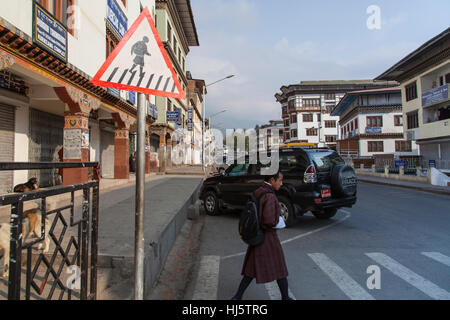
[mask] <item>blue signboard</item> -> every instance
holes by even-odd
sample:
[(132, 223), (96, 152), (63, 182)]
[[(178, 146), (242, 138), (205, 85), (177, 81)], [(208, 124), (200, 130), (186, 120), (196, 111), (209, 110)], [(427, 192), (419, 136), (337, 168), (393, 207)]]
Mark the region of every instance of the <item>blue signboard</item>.
[(425, 107), (445, 100), (449, 99), (448, 84), (444, 84), (446, 85), (428, 91), (422, 94), (422, 106)]
[(179, 115), (180, 115), (178, 111), (173, 111), (175, 112), (167, 112), (167, 122), (179, 122)]
[(188, 131), (193, 131), (193, 110), (192, 108), (188, 110)]
[(112, 95), (116, 97), (116, 98), (120, 98), (120, 91), (119, 89), (111, 88), (107, 88), (107, 92)]
[(181, 124), (182, 118), (182, 112), (181, 108), (177, 108), (178, 114), (179, 114), (178, 117), (178, 123)]
[(399, 168), (401, 167), (406, 168), (406, 160), (396, 160), (395, 163), (395, 168)]
[(158, 111), (157, 107), (149, 102), (147, 104), (147, 112), (150, 117), (152, 117), (157, 120), (158, 118)]
[(116, 32), (122, 37), (124, 36), (127, 30), (127, 18), (115, 0), (108, 0), (107, 5), (107, 20)]
[(65, 62), (67, 61), (67, 31), (66, 27), (47, 11), (34, 1), (33, 0), (34, 5), (33, 28), (33, 42), (43, 49)]
[(373, 134), (382, 133), (382, 128), (380, 127), (366, 127), (366, 133), (368, 134), (372, 133)]
[(136, 93), (131, 91), (129, 91), (128, 94), (128, 101), (134, 105), (136, 104)]
[(433, 168), (432, 167), (436, 168), (436, 160), (429, 160), (429, 168)]

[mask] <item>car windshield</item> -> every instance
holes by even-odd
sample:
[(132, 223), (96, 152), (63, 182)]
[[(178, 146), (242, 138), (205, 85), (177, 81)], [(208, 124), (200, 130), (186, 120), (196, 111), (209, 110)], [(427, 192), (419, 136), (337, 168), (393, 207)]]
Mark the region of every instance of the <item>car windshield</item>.
[(337, 153), (333, 151), (308, 151), (308, 153), (315, 164), (318, 171), (329, 171), (335, 165), (345, 164), (344, 160)]

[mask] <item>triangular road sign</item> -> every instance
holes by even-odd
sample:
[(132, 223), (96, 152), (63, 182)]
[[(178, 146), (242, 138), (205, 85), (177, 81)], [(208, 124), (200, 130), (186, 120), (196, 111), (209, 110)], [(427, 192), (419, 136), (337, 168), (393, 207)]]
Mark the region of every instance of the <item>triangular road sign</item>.
[(166, 51), (159, 36), (148, 8), (145, 8), (97, 73), (92, 80), (92, 84), (104, 87), (109, 87), (129, 91), (141, 92), (145, 94), (181, 99), (185, 99), (185, 94)]

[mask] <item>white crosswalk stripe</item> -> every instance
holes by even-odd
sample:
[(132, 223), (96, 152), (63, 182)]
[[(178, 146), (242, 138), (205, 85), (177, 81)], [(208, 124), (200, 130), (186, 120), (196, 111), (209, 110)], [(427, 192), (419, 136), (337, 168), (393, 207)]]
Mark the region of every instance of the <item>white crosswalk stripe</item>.
[(445, 265), (450, 266), (450, 257), (444, 255), (438, 252), (422, 252), (422, 255), (424, 255), (428, 257)]
[(308, 256), (321, 268), (324, 273), (328, 275), (333, 282), (352, 300), (374, 300), (374, 297), (372, 296), (352, 278), (340, 267), (330, 259), (324, 254), (320, 253), (308, 254)]
[[(268, 292), (269, 296), (271, 300), (281, 300), (281, 294), (278, 286), (276, 280), (275, 282), (267, 283), (266, 282), (265, 287)], [(295, 300), (296, 300), (295, 296), (294, 295), (289, 288), (288, 294), (289, 292), (289, 297)]]
[(450, 293), (428, 280), (417, 274), (411, 270), (407, 268), (388, 256), (382, 253), (366, 253), (366, 255), (376, 262), (390, 271), (395, 275), (402, 279), (411, 285), (415, 287), (427, 295), (434, 299), (439, 300), (450, 300)]

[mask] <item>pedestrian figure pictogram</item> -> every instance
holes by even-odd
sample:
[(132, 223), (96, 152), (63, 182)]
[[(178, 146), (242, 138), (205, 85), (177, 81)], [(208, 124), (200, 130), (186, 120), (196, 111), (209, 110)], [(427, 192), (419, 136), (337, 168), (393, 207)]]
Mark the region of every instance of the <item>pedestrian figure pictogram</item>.
[(130, 70), (132, 73), (137, 64), (138, 65), (140, 66), (140, 76), (144, 75), (143, 74), (143, 69), (145, 64), (144, 57), (145, 55), (152, 56), (150, 55), (152, 54), (148, 53), (147, 44), (149, 41), (148, 37), (144, 36), (142, 40), (143, 41), (136, 42), (132, 47), (131, 52), (132, 56), (134, 53), (136, 56), (134, 59), (134, 63), (131, 69)]
[(167, 53), (155, 27), (151, 16), (147, 8), (144, 10), (122, 39), (95, 76), (92, 81), (94, 85), (144, 93), (152, 95), (183, 99), (185, 98), (185, 94)]

